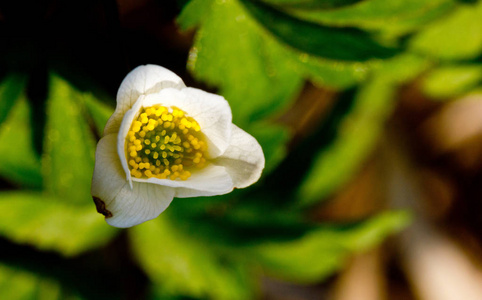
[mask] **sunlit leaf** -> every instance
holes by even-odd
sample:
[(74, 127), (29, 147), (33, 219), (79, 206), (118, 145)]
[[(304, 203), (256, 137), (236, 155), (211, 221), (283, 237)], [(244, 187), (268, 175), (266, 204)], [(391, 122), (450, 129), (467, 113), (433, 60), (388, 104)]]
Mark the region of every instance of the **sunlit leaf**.
[(82, 203), (91, 205), (90, 187), (94, 162), (95, 142), (86, 121), (83, 116), (80, 104), (83, 95), (74, 89), (65, 81), (52, 75), (47, 105), (47, 112), (48, 118), (46, 127), (44, 145), (43, 166), (45, 185), (46, 190), (68, 203)]
[(475, 5), (460, 5), (449, 17), (443, 18), (429, 26), (414, 37), (411, 41), (411, 48), (415, 51), (424, 53), (434, 57), (445, 59), (469, 59), (477, 57), (482, 52), (482, 24), (482, 1)]
[(303, 238), (284, 243), (268, 242), (261, 245), (247, 249), (245, 253), (251, 255), (261, 264), (268, 274), (278, 278), (304, 283), (311, 283), (318, 282), (339, 269), (350, 255), (357, 252), (362, 252), (375, 246), (389, 235), (399, 231), (407, 225), (410, 219), (408, 214), (404, 212), (387, 212), (355, 226), (322, 226), (321, 228), (307, 234)]
[(184, 295), (198, 298), (221, 299), (252, 299), (251, 290), (245, 286), (244, 282), (239, 279), (238, 268), (219, 256), (211, 245), (194, 239), (168, 222), (162, 214), (161, 217), (132, 228), (129, 232), (134, 252), (138, 261), (153, 283), (162, 287), (162, 292), (167, 295)]
[(281, 6), (285, 8), (311, 9), (327, 9), (338, 8), (355, 4), (364, 0), (262, 0), (266, 3), (272, 5)]
[(284, 51), (272, 40), (266, 37), (241, 6), (235, 0), (230, 0), (222, 2), (213, 2), (209, 15), (205, 17), (199, 30), (187, 64), (197, 79), (205, 81), (211, 85), (219, 87), (219, 91), (230, 103), (233, 113), (234, 122), (244, 129), (252, 121), (269, 115), (287, 106), (287, 101), (292, 100), (301, 87), (302, 79), (286, 62)]
[(32, 245), (42, 250), (53, 250), (61, 253), (66, 256), (71, 256), (104, 245), (113, 237), (116, 232), (114, 228), (106, 224), (103, 217), (95, 212), (95, 207), (79, 207), (66, 203), (60, 199), (55, 199), (39, 193), (17, 192), (2, 192), (0, 196), (0, 235), (18, 243)]
[(478, 65), (454, 65), (450, 66), (444, 66), (436, 69), (428, 74), (423, 83), (423, 91), (432, 98), (445, 98), (454, 97), (470, 90), (470, 89), (475, 87), (482, 82), (482, 66)]
[(214, 0), (190, 0), (183, 9), (180, 15), (178, 16), (177, 21), (180, 26), (183, 30), (187, 30), (200, 24), (204, 18), (208, 15), (212, 4)]
[(396, 54), (400, 50), (390, 47), (382, 46), (371, 38), (366, 32), (353, 28), (345, 28), (329, 27), (295, 18), (289, 15), (257, 1), (247, 0), (240, 0), (253, 16), (271, 32), (281, 40), (289, 45), (307, 53), (326, 58), (351, 61), (364, 61), (376, 58), (386, 58), (391, 57)]
[[(232, 0), (218, 3), (211, 1), (193, 0), (185, 8), (178, 19), (179, 24), (184, 28), (200, 25), (200, 32), (191, 53), (188, 64), (197, 77), (221, 88), (222, 93), (225, 88), (228, 95), (224, 95), (234, 104), (235, 121), (243, 119), (243, 111), (247, 110), (255, 112), (258, 105), (270, 108), (273, 112), (292, 96), (283, 90), (283, 84), (289, 83), (290, 79), (271, 83), (267, 80), (261, 78), (272, 75), (272, 71), (267, 73), (262, 70), (273, 69), (262, 65), (265, 61), (285, 71), (298, 73), (300, 78), (307, 78), (321, 85), (337, 88), (344, 88), (355, 84), (365, 79), (369, 70), (380, 63), (371, 61), (366, 63), (329, 60), (318, 57), (281, 45), (273, 36), (266, 33), (239, 4)], [(287, 94), (283, 101), (272, 96), (271, 91), (279, 90), (280, 95)], [(258, 96), (253, 98), (260, 86), (264, 86), (259, 94), (266, 95), (262, 97)], [(239, 111), (238, 106), (252, 106)], [(300, 80), (293, 76), (294, 84)], [(202, 26), (205, 18), (208, 26)], [(229, 28), (222, 30), (227, 24)], [(252, 87), (248, 89), (248, 81)], [(241, 97), (248, 94), (247, 98)], [(225, 75), (234, 73), (228, 77)]]
[(25, 98), (21, 97), (16, 102), (10, 113), (4, 123), (0, 125), (0, 158), (0, 176), (9, 181), (22, 187), (39, 188), (42, 186), (41, 166), (40, 159), (33, 148), (31, 130), (30, 108), (27, 104)]

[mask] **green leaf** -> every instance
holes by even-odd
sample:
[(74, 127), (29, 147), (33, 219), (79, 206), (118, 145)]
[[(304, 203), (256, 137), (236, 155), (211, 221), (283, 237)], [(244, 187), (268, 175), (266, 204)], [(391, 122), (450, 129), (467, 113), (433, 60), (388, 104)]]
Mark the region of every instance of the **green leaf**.
[(16, 100), (20, 97), (25, 85), (25, 76), (18, 74), (11, 74), (4, 78), (0, 84), (0, 125), (5, 121), (11, 109), (14, 105)]
[(329, 9), (338, 8), (355, 4), (360, 2), (364, 0), (264, 0), (262, 1), (270, 5), (277, 6), (286, 8), (309, 9)]
[(103, 135), (103, 130), (107, 121), (114, 112), (113, 108), (101, 102), (97, 99), (91, 94), (83, 94), (83, 103), (87, 110), (93, 121), (98, 135), (101, 136)]
[(370, 35), (363, 31), (355, 28), (344, 28), (330, 27), (297, 19), (281, 11), (277, 10), (258, 1), (250, 0), (240, 0), (254, 17), (267, 29), (281, 40), (287, 44), (309, 54), (331, 59), (351, 61), (364, 61), (377, 58), (380, 59), (392, 57), (399, 52), (399, 49), (383, 46), (378, 43), (370, 37)]
[(431, 97), (441, 99), (455, 97), (469, 91), (480, 83), (482, 82), (482, 65), (450, 65), (448, 66), (443, 66), (436, 69), (429, 73), (423, 80), (423, 91)]
[(164, 295), (182, 295), (199, 298), (220, 299), (253, 299), (248, 285), (239, 278), (239, 267), (232, 264), (215, 252), (209, 244), (192, 238), (171, 224), (162, 214), (159, 218), (134, 227), (128, 231), (135, 256), (142, 267), (154, 284), (160, 286)]
[(204, 18), (208, 15), (212, 5), (213, 0), (191, 0), (183, 9), (177, 19), (177, 23), (179, 24), (181, 29), (184, 30), (190, 29), (200, 24)]
[(414, 51), (420, 52), (435, 57), (448, 60), (459, 59), (472, 59), (480, 55), (482, 51), (482, 17), (482, 1), (475, 5), (461, 5), (449, 16), (433, 23), (414, 37), (410, 43), (410, 48)]
[(229, 102), (233, 112), (234, 123), (244, 129), (249, 123), (266, 117), (285, 108), (299, 91), (303, 82), (301, 77), (287, 64), (285, 53), (276, 42), (262, 33), (257, 25), (237, 2), (233, 0), (219, 2), (213, 2), (209, 15), (205, 17), (199, 30), (189, 57), (188, 66), (198, 80), (202, 80), (211, 85), (219, 87), (219, 91)]
[(72, 256), (106, 244), (115, 234), (117, 230), (106, 224), (103, 217), (96, 213), (93, 205), (89, 208), (71, 205), (60, 199), (56, 199), (40, 193), (16, 192), (2, 192), (0, 196), (0, 235), (5, 237), (17, 243), (32, 245), (41, 250), (54, 250), (66, 256)]
[(386, 212), (354, 226), (323, 226), (307, 234), (300, 239), (282, 243), (269, 242), (243, 250), (262, 266), (268, 274), (278, 278), (303, 283), (315, 283), (325, 278), (342, 267), (347, 258), (355, 253), (365, 251), (377, 245), (387, 236), (403, 229), (410, 221), (409, 215), (404, 212)]
[(337, 136), (334, 142), (318, 154), (299, 189), (298, 197), (301, 205), (309, 205), (323, 199), (347, 181), (357, 169), (367, 155), (371, 151), (384, 127), (384, 123), (389, 116), (395, 103), (394, 92), (394, 84), (387, 78), (383, 76), (378, 76), (363, 86), (356, 96), (354, 106), (351, 113), (339, 124)]
[(69, 289), (62, 287), (60, 283), (56, 280), (23, 270), (0, 264), (0, 299), (17, 300), (30, 300), (34, 299), (51, 300), (61, 300), (65, 299), (72, 300), (78, 300), (82, 299), (77, 293)]
[(40, 160), (33, 147), (30, 113), (30, 109), (24, 97), (20, 97), (16, 102), (10, 113), (5, 121), (0, 127), (0, 158), (0, 176), (9, 181), (22, 187), (35, 188), (39, 189), (42, 185), (41, 167)]
[(44, 143), (43, 168), (46, 191), (69, 203), (92, 205), (90, 191), (90, 187), (94, 163), (95, 142), (86, 121), (83, 116), (80, 104), (82, 100), (82, 94), (74, 89), (65, 81), (55, 76), (51, 77), (50, 91), (47, 102), (47, 112), (48, 118), (46, 127)]
[(351, 62), (330, 60), (294, 51), (290, 52), (292, 62), (298, 69), (298, 71), (311, 81), (321, 86), (338, 89), (345, 89), (364, 81), (370, 73), (371, 70), (376, 68), (380, 65), (380, 61), (358, 62)]
[(287, 13), (304, 20), (324, 25), (338, 26), (352, 26), (362, 28), (366, 30), (378, 32), (388, 37), (392, 36), (397, 37), (411, 32), (441, 17), (454, 8), (454, 3), (450, 0), (369, 0), (334, 10), (321, 10), (290, 8), (284, 9)]

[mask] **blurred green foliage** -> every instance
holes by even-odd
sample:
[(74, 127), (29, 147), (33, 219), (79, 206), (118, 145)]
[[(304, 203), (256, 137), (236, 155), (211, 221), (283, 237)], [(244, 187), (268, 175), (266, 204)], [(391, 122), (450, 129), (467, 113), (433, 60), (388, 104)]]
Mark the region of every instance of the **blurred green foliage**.
[[(180, 29), (196, 31), (186, 66), (195, 79), (222, 94), (230, 103), (235, 123), (256, 137), (262, 146), (266, 157), (266, 167), (261, 181), (252, 187), (219, 197), (174, 200), (169, 209), (154, 220), (122, 232), (107, 225), (96, 212), (90, 197), (90, 183), (94, 162), (95, 143), (113, 110), (114, 98), (107, 105), (92, 92), (101, 89), (100, 85), (81, 90), (69, 80), (53, 73), (48, 74), (48, 91), (44, 104), (33, 101), (26, 92), (27, 74), (11, 72), (0, 81), (0, 175), (8, 185), (0, 193), (0, 235), (11, 243), (33, 246), (42, 253), (57, 253), (67, 258), (95, 251), (101, 252), (120, 240), (126, 239), (135, 265), (146, 275), (148, 287), (147, 299), (179, 299), (185, 297), (204, 299), (254, 299), (257, 294), (261, 274), (304, 284), (316, 283), (337, 271), (349, 256), (376, 246), (388, 236), (403, 229), (410, 221), (406, 212), (386, 212), (350, 223), (327, 223), (309, 218), (307, 212), (335, 194), (354, 176), (377, 144), (387, 121), (396, 107), (399, 87), (416, 81), (428, 97), (449, 101), (481, 86), (482, 4), (442, 0), (363, 0), (264, 0), (191, 0), (184, 5), (177, 19)], [(1, 264), (0, 269), (0, 299), (83, 299), (82, 293), (64, 286), (57, 278), (43, 278), (43, 271)], [(333, 91), (335, 104), (327, 114), (299, 144), (292, 145), (293, 128), (277, 122), (280, 117), (298, 109), (310, 110), (310, 105), (299, 108), (296, 101), (308, 80), (318, 88)], [(39, 129), (35, 121), (44, 112), (45, 126)], [(40, 136), (42, 147), (36, 147), (35, 142)]]

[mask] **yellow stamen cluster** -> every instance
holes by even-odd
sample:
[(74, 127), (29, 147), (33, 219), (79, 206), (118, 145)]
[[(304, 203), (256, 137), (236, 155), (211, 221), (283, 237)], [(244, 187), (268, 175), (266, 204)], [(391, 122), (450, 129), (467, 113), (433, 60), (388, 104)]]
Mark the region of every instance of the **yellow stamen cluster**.
[(175, 107), (169, 108), (159, 105), (141, 109), (139, 116), (133, 122), (127, 135), (125, 144), (126, 156), (130, 171), (132, 176), (138, 178), (149, 178), (154, 177), (160, 179), (169, 179), (174, 180), (178, 179), (185, 180), (191, 176), (191, 172), (193, 168), (199, 168), (203, 167), (206, 161), (206, 157), (207, 146), (200, 131), (200, 125), (192, 118), (187, 116), (185, 112)]

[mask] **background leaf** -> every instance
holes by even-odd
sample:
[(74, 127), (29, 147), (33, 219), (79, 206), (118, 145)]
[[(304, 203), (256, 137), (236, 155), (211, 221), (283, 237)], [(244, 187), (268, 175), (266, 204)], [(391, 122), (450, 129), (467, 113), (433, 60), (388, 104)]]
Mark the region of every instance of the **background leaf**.
[(371, 39), (369, 35), (362, 31), (355, 28), (334, 28), (321, 25), (300, 20), (257, 1), (247, 0), (241, 1), (250, 12), (261, 24), (281, 40), (289, 45), (307, 53), (326, 58), (351, 61), (364, 61), (377, 58), (386, 58), (394, 56), (398, 51), (394, 48), (383, 46)]
[(217, 254), (209, 244), (194, 239), (172, 226), (165, 217), (162, 216), (154, 220), (132, 228), (130, 235), (133, 247), (140, 264), (156, 285), (162, 285), (162, 295), (184, 295), (199, 298), (224, 299), (251, 299), (250, 289), (245, 286), (246, 282), (241, 281), (238, 272), (240, 271), (236, 265), (232, 265)]
[(381, 214), (353, 227), (345, 226), (323, 226), (296, 240), (284, 243), (267, 242), (248, 250), (272, 277), (303, 283), (310, 283), (318, 281), (328, 276), (341, 267), (349, 256), (357, 252), (365, 251), (379, 243), (388, 235), (403, 229), (409, 223), (409, 215), (404, 212), (390, 212)]
[(7, 180), (16, 185), (29, 188), (40, 189), (42, 185), (41, 166), (40, 159), (34, 150), (33, 146), (30, 113), (30, 109), (23, 95), (19, 99), (15, 99), (15, 103), (4, 123), (0, 125), (0, 155), (2, 158), (0, 161), (0, 175)]
[(55, 76), (52, 76), (47, 110), (48, 119), (44, 144), (45, 149), (42, 160), (45, 183), (45, 189), (50, 193), (67, 202), (78, 204), (91, 204), (90, 185), (92, 177), (91, 172), (93, 170), (95, 142), (86, 121), (83, 116), (81, 107), (82, 95), (71, 87), (67, 82)]
[(472, 59), (478, 56), (482, 50), (482, 31), (479, 29), (482, 28), (482, 2), (478, 2), (478, 5), (464, 6), (458, 6), (449, 17), (438, 20), (416, 35), (410, 42), (410, 48), (415, 51), (446, 60), (461, 59)]
[(0, 84), (0, 126), (6, 119), (11, 109), (14, 105), (17, 99), (19, 98), (25, 87), (25, 77), (21, 74), (10, 74), (3, 78)]
[(41, 193), (19, 192), (1, 192), (0, 197), (0, 234), (18, 243), (32, 245), (42, 250), (54, 250), (66, 256), (72, 256), (97, 247), (104, 245), (113, 237), (117, 230), (106, 224), (103, 217), (95, 212), (94, 204), (88, 207), (74, 206), (59, 199), (53, 198)]
[(468, 92), (482, 82), (482, 66), (473, 64), (474, 65), (445, 65), (431, 71), (423, 81), (423, 91), (431, 97), (441, 99), (459, 96), (465, 92)]
[(346, 6), (352, 5), (362, 1), (363, 0), (262, 0), (267, 4), (279, 6), (287, 8), (313, 9), (331, 9)]

